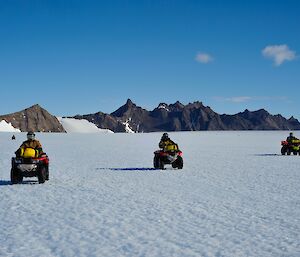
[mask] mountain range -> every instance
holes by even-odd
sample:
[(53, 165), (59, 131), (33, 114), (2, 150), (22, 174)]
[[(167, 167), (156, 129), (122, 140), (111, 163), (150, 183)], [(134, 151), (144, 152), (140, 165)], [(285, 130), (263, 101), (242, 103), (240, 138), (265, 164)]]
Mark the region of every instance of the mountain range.
[[(233, 115), (221, 114), (216, 113), (209, 107), (204, 105), (199, 101), (185, 105), (178, 101), (173, 104), (160, 103), (155, 109), (149, 111), (138, 106), (129, 99), (126, 103), (115, 111), (109, 114), (100, 112), (90, 114), (70, 116), (64, 118), (84, 119), (95, 124), (99, 128), (108, 129), (114, 132), (147, 132), (170, 131), (192, 131), (215, 130), (300, 130), (300, 124), (298, 120), (293, 117), (286, 119), (281, 114), (273, 115), (263, 109), (252, 111), (247, 110)], [(25, 131), (56, 132), (66, 132), (64, 128), (57, 118), (37, 104), (24, 110), (10, 114), (0, 115), (0, 121), (4, 120), (15, 128)]]
[(173, 104), (160, 103), (154, 110), (150, 111), (144, 109), (138, 106), (129, 99), (126, 103), (118, 109), (110, 114), (99, 112), (93, 114), (79, 115), (74, 116), (75, 119), (85, 119), (95, 124), (100, 128), (104, 128), (109, 129), (115, 132), (126, 132), (129, 128), (135, 132), (175, 131), (190, 131), (213, 130), (300, 130), (300, 124), (298, 120), (293, 117), (287, 119), (280, 115), (272, 115), (264, 109), (253, 111), (246, 110), (235, 115), (219, 114), (215, 112), (209, 107), (205, 106), (199, 101), (185, 105), (178, 101)]

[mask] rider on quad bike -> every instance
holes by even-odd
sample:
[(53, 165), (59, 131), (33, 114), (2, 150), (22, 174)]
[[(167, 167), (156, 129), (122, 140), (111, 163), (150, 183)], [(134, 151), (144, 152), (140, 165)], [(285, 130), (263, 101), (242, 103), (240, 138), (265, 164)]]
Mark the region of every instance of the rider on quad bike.
[(289, 135), (286, 140), (288, 143), (293, 143), (293, 140), (300, 140), (294, 136), (292, 131), (291, 133), (290, 131)]
[(300, 140), (294, 136), (292, 132), (291, 131), (289, 135), (286, 140), (287, 141), (281, 141), (282, 148), (281, 149), (281, 154), (284, 155), (286, 154), (289, 155), (292, 153), (295, 155), (297, 155), (297, 152), (300, 156)]
[[(41, 143), (36, 139), (35, 138), (35, 133), (30, 131), (30, 132), (27, 133), (27, 140), (23, 142), (19, 148), (15, 153), (17, 157), (31, 158), (40, 156), (43, 152)], [(33, 149), (34, 151), (34, 152), (30, 150), (28, 149)]]
[(15, 152), (16, 156), (12, 158), (11, 179), (12, 184), (20, 183), (23, 181), (23, 177), (30, 177), (37, 176), (39, 183), (43, 183), (47, 180), (49, 180), (49, 159), (47, 155), (43, 152), (42, 147), (39, 141), (35, 139), (35, 133), (31, 131), (27, 133), (27, 140), (23, 142), (17, 151)]
[(167, 164), (171, 164), (173, 168), (183, 169), (183, 164), (182, 153), (179, 149), (177, 144), (170, 139), (168, 133), (164, 133), (159, 143), (159, 148), (161, 148), (161, 150), (155, 151), (154, 154), (155, 154), (154, 159), (154, 168), (159, 169), (164, 169), (164, 165)]
[(178, 148), (177, 144), (170, 139), (168, 133), (163, 133), (163, 134), (159, 143), (159, 148), (160, 148), (164, 151), (166, 152), (174, 150), (178, 150)]

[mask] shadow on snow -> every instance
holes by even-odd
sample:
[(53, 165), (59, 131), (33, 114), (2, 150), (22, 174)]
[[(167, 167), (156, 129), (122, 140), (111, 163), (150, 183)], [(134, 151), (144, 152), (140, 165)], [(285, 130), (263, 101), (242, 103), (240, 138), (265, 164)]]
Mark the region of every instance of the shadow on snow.
[(0, 186), (4, 186), (11, 185), (11, 181), (5, 180), (0, 180)]
[[(5, 186), (12, 185), (10, 180), (0, 180), (0, 186)], [(26, 180), (21, 183), (18, 184), (31, 184), (29, 185), (34, 184), (38, 184), (38, 181), (34, 180)]]
[(267, 153), (264, 153), (260, 154), (254, 154), (254, 156), (283, 156), (281, 154)]
[(96, 168), (96, 170), (104, 170), (119, 171), (160, 171), (161, 169), (150, 168), (146, 167), (131, 167), (129, 168)]

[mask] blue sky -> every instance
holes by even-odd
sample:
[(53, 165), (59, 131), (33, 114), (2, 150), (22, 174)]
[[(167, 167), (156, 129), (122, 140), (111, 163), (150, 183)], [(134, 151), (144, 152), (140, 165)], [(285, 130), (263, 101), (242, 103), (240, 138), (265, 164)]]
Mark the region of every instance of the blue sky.
[(0, 114), (15, 112), (37, 103), (56, 116), (93, 113), (99, 111), (110, 113), (123, 104), (129, 97), (138, 105), (149, 110), (157, 106), (160, 102), (173, 103), (178, 100), (185, 104), (199, 100), (220, 114), (225, 113), (232, 114), (246, 109), (253, 110), (264, 108), (273, 114), (281, 113), (286, 117), (294, 116), (300, 120), (299, 101), (300, 87), (300, 0), (264, 1), (255, 0), (247, 1), (187, 0), (175, 1), (126, 1), (54, 0), (18, 1), (0, 1), (0, 87)]

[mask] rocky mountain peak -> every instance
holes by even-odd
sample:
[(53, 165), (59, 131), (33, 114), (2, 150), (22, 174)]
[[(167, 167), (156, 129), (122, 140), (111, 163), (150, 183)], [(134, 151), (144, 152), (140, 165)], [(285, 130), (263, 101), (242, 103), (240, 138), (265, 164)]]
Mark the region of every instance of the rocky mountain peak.
[(0, 116), (0, 120), (5, 120), (13, 125), (13, 127), (19, 129), (24, 132), (28, 131), (45, 132), (66, 132), (56, 117), (50, 114), (47, 110), (43, 109), (40, 105), (36, 104), (32, 106), (21, 111), (6, 115)]
[(169, 105), (165, 103), (161, 103), (153, 110), (162, 110), (169, 111)]
[(177, 100), (174, 104), (170, 104), (169, 107), (173, 110), (180, 110), (184, 108), (186, 106), (184, 105), (178, 101)]
[(27, 109), (38, 108), (42, 108), (39, 104), (35, 104), (30, 107), (26, 108)]
[(203, 102), (198, 101), (191, 103), (190, 103), (185, 107), (192, 108), (204, 108), (204, 105), (201, 103)]
[(31, 111), (33, 112), (45, 111), (47, 111), (38, 104), (35, 104), (29, 107), (24, 109), (24, 111), (28, 112), (32, 112)]
[(264, 109), (260, 109), (254, 112), (257, 112), (255, 113), (262, 114), (269, 114), (269, 112), (268, 112)]
[(300, 124), (298, 120), (299, 119), (297, 119), (292, 116), (288, 119), (289, 123), (294, 127), (291, 129), (298, 129), (299, 131), (300, 127)]
[(113, 116), (120, 117), (124, 116), (125, 113), (130, 113), (133, 109), (138, 108), (131, 100), (132, 99), (128, 99), (125, 104), (112, 113), (110, 114)]
[(129, 106), (136, 106), (132, 101), (131, 99), (127, 99), (126, 104), (124, 105)]

